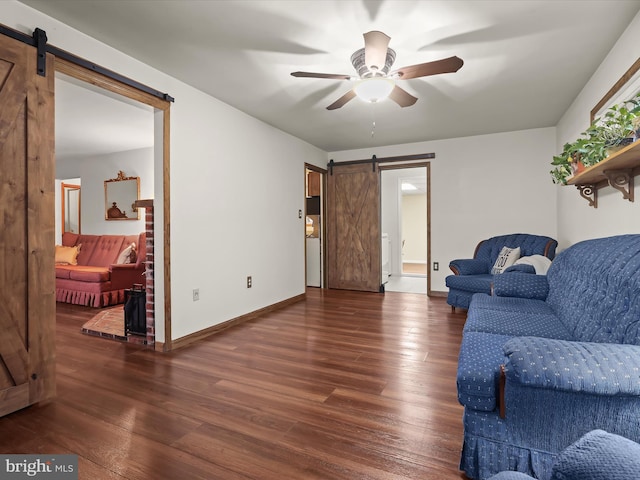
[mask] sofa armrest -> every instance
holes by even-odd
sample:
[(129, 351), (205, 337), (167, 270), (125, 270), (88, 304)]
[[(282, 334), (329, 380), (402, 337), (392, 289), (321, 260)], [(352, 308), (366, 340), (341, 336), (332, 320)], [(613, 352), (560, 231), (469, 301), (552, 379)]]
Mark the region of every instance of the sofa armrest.
[(486, 261), (477, 259), (457, 259), (450, 262), (449, 266), (455, 275), (464, 275), (485, 274), (489, 273), (489, 269)]
[(579, 342), (532, 337), (514, 337), (504, 344), (503, 351), (507, 358), (505, 369), (507, 383), (512, 382), (531, 387), (608, 396), (620, 395), (629, 396), (640, 396), (640, 346), (625, 344), (614, 344)]
[(515, 264), (506, 268), (503, 272), (504, 273), (516, 272), (523, 273), (536, 274), (536, 271), (534, 266), (527, 264)]
[(145, 284), (144, 267), (136, 264), (113, 264), (109, 266), (112, 289), (126, 289), (130, 288), (135, 284)]
[(540, 300), (546, 300), (549, 290), (548, 282), (546, 275), (537, 275), (529, 273), (515, 272), (512, 271), (494, 276), (493, 287), (493, 294), (497, 296), (508, 297), (515, 297)]

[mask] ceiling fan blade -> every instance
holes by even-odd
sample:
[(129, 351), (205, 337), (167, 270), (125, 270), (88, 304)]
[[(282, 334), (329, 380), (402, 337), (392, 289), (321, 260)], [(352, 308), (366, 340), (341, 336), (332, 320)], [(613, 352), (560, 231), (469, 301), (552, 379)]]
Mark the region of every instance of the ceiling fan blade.
[(353, 77), (349, 76), (351, 75), (335, 74), (313, 73), (309, 72), (301, 72), (297, 71), (290, 74), (295, 77), (302, 77), (317, 78), (328, 79), (345, 80), (349, 80)]
[(390, 37), (379, 31), (370, 31), (370, 32), (363, 34), (365, 43), (365, 65), (371, 70), (375, 70), (379, 71), (383, 69), (385, 65)]
[(398, 75), (400, 79), (404, 80), (409, 79), (445, 73), (452, 73), (458, 71), (463, 65), (463, 60), (456, 56), (453, 56), (448, 58), (436, 61), (419, 64), (411, 66), (403, 67), (391, 73), (390, 76)]
[(416, 103), (418, 99), (414, 96), (410, 94), (406, 91), (396, 85), (388, 97), (395, 102), (401, 107), (407, 107), (412, 105)]
[(355, 97), (356, 95), (355, 91), (352, 89), (345, 94), (336, 101), (327, 107), (326, 106), (327, 110), (334, 110), (340, 108)]

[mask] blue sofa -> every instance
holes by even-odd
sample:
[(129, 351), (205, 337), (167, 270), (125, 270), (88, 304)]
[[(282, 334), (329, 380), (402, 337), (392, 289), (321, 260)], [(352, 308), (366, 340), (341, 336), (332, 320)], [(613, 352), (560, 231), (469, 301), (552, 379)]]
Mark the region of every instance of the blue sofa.
[(553, 461), (558, 453), (592, 429), (600, 429), (623, 436), (636, 442), (640, 442), (640, 235), (623, 235), (580, 242), (560, 253), (553, 262), (546, 275), (514, 272), (497, 275), (494, 281), (494, 295), (475, 294), (470, 304), (459, 355), (457, 377), (458, 399), (464, 407), (463, 423), (464, 433), (461, 467), (469, 478), (483, 480), (503, 470), (516, 470), (543, 480), (550, 479)]
[[(626, 438), (600, 430), (592, 430), (560, 453), (554, 463), (552, 470), (551, 480), (626, 480), (640, 478), (640, 445)], [(532, 476), (512, 471), (505, 471), (491, 477), (490, 480), (533, 480)]]
[(520, 247), (522, 256), (543, 255), (553, 260), (557, 246), (557, 241), (549, 237), (529, 234), (511, 234), (492, 237), (482, 241), (477, 245), (472, 259), (459, 259), (451, 261), (449, 265), (454, 274), (446, 277), (446, 285), (449, 289), (447, 302), (455, 311), (456, 307), (468, 309), (473, 293), (490, 293), (495, 275), (491, 275), (491, 270), (501, 250), (505, 246), (512, 248)]

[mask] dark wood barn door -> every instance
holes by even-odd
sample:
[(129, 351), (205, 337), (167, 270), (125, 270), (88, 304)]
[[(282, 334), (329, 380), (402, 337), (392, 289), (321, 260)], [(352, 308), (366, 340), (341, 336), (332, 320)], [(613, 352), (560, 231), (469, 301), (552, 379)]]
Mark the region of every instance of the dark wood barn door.
[(381, 283), (381, 246), (380, 223), (380, 178), (378, 170), (370, 163), (339, 166), (335, 166), (327, 177), (327, 236), (328, 288), (379, 292)]
[(47, 77), (37, 75), (36, 48), (0, 34), (0, 263), (2, 267), (0, 271), (0, 416), (53, 397), (55, 393), (55, 334), (54, 229), (54, 81), (52, 57), (47, 58)]

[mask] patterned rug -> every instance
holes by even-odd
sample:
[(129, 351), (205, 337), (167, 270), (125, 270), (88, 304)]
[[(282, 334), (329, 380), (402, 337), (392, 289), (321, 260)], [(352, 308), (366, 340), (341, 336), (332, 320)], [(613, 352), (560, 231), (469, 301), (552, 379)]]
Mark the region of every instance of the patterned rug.
[(124, 310), (122, 305), (112, 307), (103, 309), (90, 320), (83, 325), (82, 329), (82, 333), (90, 335), (105, 337), (117, 340), (128, 341), (124, 331)]

